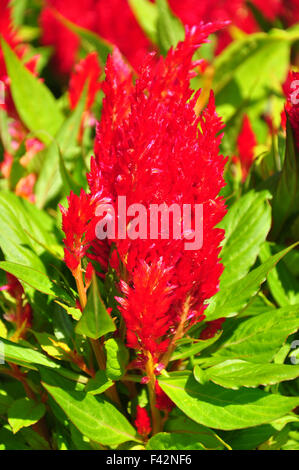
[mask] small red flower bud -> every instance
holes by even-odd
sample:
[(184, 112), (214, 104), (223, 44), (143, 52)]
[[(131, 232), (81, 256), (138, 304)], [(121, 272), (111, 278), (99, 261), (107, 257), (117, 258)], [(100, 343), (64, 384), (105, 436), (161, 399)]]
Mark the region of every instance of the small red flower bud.
[(144, 437), (148, 436), (151, 432), (151, 428), (150, 419), (147, 412), (145, 408), (141, 408), (138, 404), (136, 410), (137, 413), (135, 423), (135, 425), (137, 429), (138, 434), (139, 434)]

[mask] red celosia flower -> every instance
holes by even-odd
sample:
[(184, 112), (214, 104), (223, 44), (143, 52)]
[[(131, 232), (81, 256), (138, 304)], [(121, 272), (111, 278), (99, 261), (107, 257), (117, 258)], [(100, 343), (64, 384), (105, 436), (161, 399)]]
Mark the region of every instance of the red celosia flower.
[(138, 434), (139, 434), (144, 437), (148, 436), (151, 432), (151, 428), (150, 419), (147, 412), (145, 408), (143, 408), (138, 405), (137, 404), (136, 412), (136, 416), (135, 425), (137, 429)]
[(123, 281), (121, 285), (122, 291), (125, 296), (124, 298), (117, 298), (121, 306), (120, 310), (126, 322), (127, 330), (127, 342), (129, 347), (141, 350), (149, 351), (155, 356), (159, 353), (164, 353), (168, 345), (168, 340), (160, 342), (156, 340), (162, 338), (166, 335), (171, 325), (172, 318), (168, 313), (172, 304), (174, 286), (170, 285), (174, 275), (164, 265), (162, 258), (148, 265), (145, 261), (140, 261), (132, 274), (131, 283), (135, 287), (131, 288)]
[(155, 386), (156, 400), (156, 407), (161, 410), (168, 412), (168, 413), (171, 412), (175, 405), (173, 401), (169, 398), (161, 388), (156, 380)]
[(287, 79), (283, 87), (284, 92), (287, 98), (287, 102), (285, 107), (285, 111), (289, 117), (290, 123), (294, 133), (294, 138), (299, 151), (299, 73), (290, 71), (288, 75)]
[(254, 161), (254, 151), (257, 144), (256, 138), (252, 128), (250, 120), (247, 115), (244, 115), (240, 132), (237, 140), (238, 154), (237, 160), (240, 162), (242, 174), (242, 181), (245, 181), (249, 173), (251, 167)]
[[(97, 130), (95, 155), (88, 178), (91, 194), (109, 200), (117, 211), (118, 196), (127, 196), (127, 207), (133, 203), (140, 203), (147, 208), (152, 204), (177, 204), (181, 207), (185, 204), (203, 204), (203, 222), (204, 244), (202, 249), (184, 251), (184, 238), (167, 240), (161, 239), (161, 228), (158, 239), (142, 239), (132, 240), (127, 236), (93, 244), (93, 257), (107, 270), (108, 261), (117, 272), (120, 279), (123, 298), (119, 299), (121, 312), (126, 322), (128, 344), (146, 357), (149, 352), (157, 363), (181, 321), (185, 330), (203, 318), (206, 300), (217, 292), (222, 267), (218, 258), (224, 231), (215, 228), (226, 212), (223, 199), (217, 196), (224, 184), (223, 175), (225, 160), (219, 153), (220, 135), (223, 125), (216, 113), (213, 94), (207, 107), (198, 118), (194, 110), (199, 94), (194, 95), (190, 87), (190, 79), (193, 75), (192, 69), (199, 64), (191, 62), (194, 52), (219, 25), (208, 25), (187, 29), (186, 40), (168, 53), (166, 59), (149, 56), (140, 71), (140, 76), (134, 87), (129, 73), (117, 52), (109, 58), (106, 69), (106, 80), (103, 86), (106, 97), (103, 104), (102, 118)], [(132, 219), (128, 218), (127, 227)], [(194, 224), (194, 212), (191, 218)]]
[(62, 214), (62, 228), (66, 236), (63, 241), (65, 246), (64, 252), (65, 256), (64, 260), (70, 270), (74, 273), (80, 264), (82, 259), (85, 255), (90, 246), (91, 241), (94, 239), (95, 222), (94, 215), (95, 206), (94, 205), (94, 199), (82, 189), (80, 195), (78, 196), (72, 192), (68, 198), (68, 208), (60, 207)]
[(89, 54), (86, 58), (82, 59), (75, 67), (75, 69), (71, 76), (69, 90), (69, 97), (70, 105), (71, 109), (74, 109), (79, 101), (84, 88), (85, 84), (88, 83), (88, 87), (86, 108), (90, 109), (92, 106), (96, 97), (97, 92), (100, 90), (101, 86), (99, 81), (101, 73), (101, 69), (99, 65), (97, 53), (94, 52)]

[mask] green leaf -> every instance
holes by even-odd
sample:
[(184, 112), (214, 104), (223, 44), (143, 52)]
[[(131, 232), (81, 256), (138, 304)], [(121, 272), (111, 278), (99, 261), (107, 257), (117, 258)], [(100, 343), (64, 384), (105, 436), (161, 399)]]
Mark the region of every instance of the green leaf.
[(139, 24), (145, 33), (152, 42), (156, 44), (158, 42), (157, 33), (157, 25), (159, 14), (157, 7), (157, 5), (152, 3), (148, 0), (129, 0), (129, 4)]
[[(299, 304), (299, 284), (298, 280), (294, 277), (288, 269), (287, 265), (285, 264), (285, 260), (282, 260), (269, 274), (267, 279), (267, 283), (270, 289), (272, 295), (275, 300), (281, 307), (294, 304)], [(269, 259), (272, 254), (278, 251), (276, 247), (266, 242), (262, 247), (259, 255), (262, 262), (264, 262)]]
[(113, 385), (113, 381), (109, 378), (107, 376), (106, 371), (100, 370), (98, 370), (94, 378), (90, 379), (86, 385), (85, 390), (85, 391), (90, 393), (93, 395), (98, 395), (104, 392)]
[(240, 429), (259, 425), (270, 422), (284, 415), (299, 405), (299, 398), (292, 398), (267, 393), (258, 389), (250, 389), (230, 390), (222, 388), (217, 385), (210, 383), (203, 385), (197, 383), (191, 374), (185, 375), (173, 376), (169, 378), (160, 378), (159, 383), (162, 389), (187, 416), (202, 425), (218, 429), (227, 430)]
[(264, 363), (272, 361), (275, 355), (285, 341), (288, 336), (296, 332), (299, 327), (299, 305), (282, 308), (267, 312), (236, 323), (235, 319), (230, 320), (230, 329), (226, 333), (226, 338), (222, 337), (222, 343), (213, 355), (213, 359), (221, 360), (230, 359), (239, 359), (256, 363)]
[(121, 379), (125, 372), (125, 368), (128, 362), (129, 356), (127, 349), (121, 341), (111, 338), (105, 342), (105, 347), (107, 355), (106, 372), (108, 377), (112, 380), (117, 380)]
[(19, 364), (24, 365), (33, 369), (37, 369), (32, 365), (41, 365), (52, 368), (57, 368), (60, 366), (49, 359), (44, 355), (37, 351), (33, 349), (27, 348), (18, 344), (12, 342), (8, 340), (1, 338), (1, 342), (3, 343), (4, 347), (4, 357), (6, 362), (10, 362)]
[(15, 106), (22, 120), (29, 130), (33, 132), (45, 143), (49, 143), (56, 134), (63, 122), (63, 116), (59, 110), (55, 99), (47, 87), (24, 66), (6, 42), (2, 39), (1, 43), (7, 69), (11, 82), (11, 90)]
[(48, 148), (45, 155), (37, 182), (35, 186), (36, 203), (39, 208), (42, 208), (48, 202), (57, 196), (62, 187), (63, 180), (60, 171), (61, 170), (60, 157), (61, 155), (65, 160), (65, 153), (76, 145), (86, 101), (86, 91), (83, 92), (79, 101), (75, 109), (69, 118), (65, 120), (56, 137)]
[[(232, 42), (215, 60), (215, 72), (213, 86), (216, 96), (217, 111), (227, 122), (236, 112), (249, 103), (248, 111), (251, 118), (256, 118), (263, 112), (265, 105), (269, 98), (269, 87), (273, 90), (280, 90), (280, 84), (284, 81), (289, 65), (290, 45), (297, 35), (279, 30), (273, 30), (268, 33), (259, 33), (248, 35), (237, 41)], [(279, 104), (279, 111), (283, 109), (284, 101), (278, 98)]]
[[(41, 271), (45, 272), (45, 268), (41, 260), (44, 253), (45, 249), (42, 245), (50, 248), (58, 244), (57, 239), (54, 234), (55, 232), (55, 225), (53, 219), (30, 203), (10, 192), (2, 191), (0, 194), (0, 223), (1, 227), (0, 236), (0, 246), (7, 261), (27, 265)], [(35, 240), (39, 240), (38, 244)]]
[(8, 412), (8, 421), (12, 428), (14, 434), (18, 432), (22, 427), (28, 427), (34, 424), (42, 418), (46, 411), (45, 405), (41, 403), (36, 402), (26, 397), (15, 401), (9, 409)]
[(252, 363), (236, 359), (234, 360), (228, 360), (210, 368), (205, 371), (205, 378), (225, 388), (237, 389), (241, 387), (257, 387), (261, 385), (272, 385), (284, 381), (296, 379), (299, 375), (299, 365), (269, 364), (260, 364)]
[(191, 356), (193, 356), (199, 353), (216, 342), (220, 337), (222, 333), (223, 332), (218, 332), (214, 337), (207, 340), (194, 340), (190, 345), (190, 343), (184, 344), (184, 342), (178, 344), (175, 351), (171, 357), (171, 361), (185, 359)]
[(13, 24), (16, 26), (22, 26), (24, 19), (25, 13), (28, 6), (28, 0), (11, 0), (10, 3), (12, 11), (12, 16)]
[(13, 400), (8, 394), (5, 390), (0, 389), (0, 415), (6, 414), (7, 412), (7, 411), (13, 402)]
[(170, 8), (167, 0), (157, 0), (158, 14), (159, 14), (158, 19), (157, 27), (159, 48), (164, 55), (167, 53), (171, 46), (175, 47), (178, 43), (180, 41), (184, 40), (185, 34), (184, 26), (183, 25), (178, 17), (176, 17)]
[(62, 288), (56, 284), (44, 273), (32, 268), (18, 264), (7, 261), (2, 261), (0, 264), (0, 268), (9, 273), (13, 275), (20, 280), (37, 290), (52, 297), (61, 299), (68, 302), (73, 302), (72, 297)]
[(298, 209), (299, 193), (298, 189), (299, 181), (299, 172), (298, 157), (292, 129), (288, 117), (287, 120), (287, 127), (286, 150), (284, 164), (280, 176), (277, 187), (275, 191), (272, 204), (273, 210), (273, 225), (271, 233), (273, 239), (275, 240), (280, 233), (285, 223), (294, 210), (297, 213)]
[(88, 297), (86, 306), (84, 310), (81, 318), (77, 324), (75, 329), (77, 334), (85, 335), (90, 338), (97, 339), (103, 336), (108, 333), (115, 331), (116, 328), (112, 319), (107, 311), (105, 306), (101, 298), (97, 282), (95, 275), (94, 274), (91, 286), (88, 292)]
[(45, 439), (32, 429), (30, 428), (23, 428), (20, 432), (21, 435), (31, 448), (33, 450), (51, 450), (49, 444)]
[(283, 257), (297, 245), (293, 245), (272, 256), (264, 263), (236, 282), (220, 290), (210, 301), (205, 313), (207, 321), (210, 321), (222, 317), (226, 317), (235, 315), (243, 309), (248, 303), (251, 297), (253, 297), (258, 291), (261, 285), (266, 279), (268, 274)]
[(63, 191), (65, 196), (69, 195), (71, 191), (78, 195), (80, 194), (81, 186), (73, 179), (71, 175), (68, 171), (65, 165), (61, 152), (59, 150), (59, 170), (61, 178), (63, 185)]
[(206, 450), (205, 448), (195, 437), (188, 435), (172, 434), (164, 432), (161, 432), (152, 437), (147, 443), (146, 450)]
[(100, 397), (96, 398), (89, 393), (74, 390), (73, 384), (69, 381), (48, 370), (44, 369), (41, 371), (42, 379), (42, 384), (49, 393), (63, 410), (72, 423), (77, 427), (82, 434), (94, 441), (103, 444), (101, 445), (116, 446), (127, 441), (136, 441), (135, 430), (121, 413), (111, 403)]
[(255, 262), (262, 244), (265, 241), (271, 226), (271, 209), (268, 200), (271, 196), (267, 191), (257, 192), (251, 191), (243, 196), (232, 205), (223, 220), (218, 226), (225, 230), (225, 238), (221, 254), (221, 258), (225, 268), (221, 278), (221, 284), (220, 288), (227, 287), (246, 275), (250, 268)]
[(1, 342), (3, 343), (4, 347), (4, 357), (6, 362), (11, 362), (15, 364), (20, 365), (33, 370), (37, 370), (39, 366), (47, 367), (52, 369), (56, 369), (57, 373), (65, 377), (69, 378), (79, 384), (86, 384), (88, 380), (87, 377), (78, 374), (70, 370), (65, 369), (58, 364), (41, 353), (33, 349), (17, 344), (5, 339), (1, 338)]
[(20, 435), (16, 436), (13, 434), (11, 430), (6, 428), (7, 427), (2, 427), (0, 430), (0, 450), (30, 450), (23, 438), (20, 437)]
[(174, 417), (170, 416), (170, 419), (167, 420), (165, 424), (165, 431), (172, 433), (186, 434), (192, 438), (200, 442), (206, 449), (213, 450), (221, 450), (225, 448), (231, 449), (215, 432), (208, 428), (202, 425), (197, 423), (186, 416), (182, 414), (182, 416)]

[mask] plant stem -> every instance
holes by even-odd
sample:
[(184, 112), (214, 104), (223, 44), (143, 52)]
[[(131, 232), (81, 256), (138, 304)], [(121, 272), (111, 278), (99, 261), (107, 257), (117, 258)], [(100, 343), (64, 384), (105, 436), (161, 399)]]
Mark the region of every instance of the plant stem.
[[(87, 302), (87, 298), (86, 291), (83, 280), (82, 271), (80, 263), (74, 274), (73, 272), (75, 278), (81, 306), (83, 311), (86, 306)], [(102, 346), (98, 340), (90, 339), (90, 342), (98, 365), (100, 370), (106, 370), (106, 360), (104, 352)], [(114, 402), (121, 408), (121, 403), (118, 395), (117, 390), (115, 385), (114, 385), (104, 393)]]
[(187, 298), (185, 303), (184, 306), (183, 311), (179, 325), (173, 338), (170, 345), (168, 350), (163, 356), (160, 362), (166, 367), (164, 368), (166, 368), (176, 347), (176, 342), (184, 336), (185, 328), (185, 324), (187, 320), (189, 309), (190, 298)]
[(156, 377), (154, 371), (154, 364), (151, 353), (148, 352), (148, 359), (146, 365), (146, 373), (149, 378), (148, 386), (150, 406), (152, 419), (152, 434), (154, 435), (160, 431), (161, 427), (161, 419), (160, 412), (156, 406), (156, 394), (155, 389)]

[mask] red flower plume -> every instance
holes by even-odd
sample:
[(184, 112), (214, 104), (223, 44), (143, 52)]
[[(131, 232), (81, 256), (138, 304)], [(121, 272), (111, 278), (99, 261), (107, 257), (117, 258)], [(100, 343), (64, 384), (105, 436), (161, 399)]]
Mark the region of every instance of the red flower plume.
[[(131, 239), (127, 236), (122, 239), (116, 238), (93, 245), (93, 256), (107, 269), (108, 262), (116, 270), (121, 281), (121, 289), (124, 296), (120, 300), (120, 310), (126, 322), (128, 345), (145, 355), (150, 352), (156, 362), (167, 347), (179, 324), (186, 330), (194, 323), (202, 320), (206, 301), (218, 291), (219, 278), (223, 268), (218, 259), (223, 231), (215, 228), (226, 212), (223, 200), (218, 195), (224, 184), (223, 175), (225, 160), (219, 153), (223, 124), (216, 113), (213, 94), (204, 112), (198, 118), (194, 110), (199, 94), (194, 95), (189, 85), (196, 65), (192, 60), (195, 51), (219, 25), (208, 24), (186, 30), (186, 40), (170, 51), (165, 59), (148, 56), (134, 86), (131, 81), (131, 75), (117, 52), (108, 59), (106, 70), (106, 78), (103, 88), (106, 95), (103, 105), (102, 118), (97, 130), (95, 155), (88, 178), (91, 194), (109, 200), (116, 211), (119, 196), (127, 196), (127, 206), (138, 202), (148, 209), (151, 204), (177, 204), (181, 209), (184, 204), (203, 204), (203, 248), (188, 251), (184, 250), (184, 239), (161, 239), (161, 227), (157, 239)], [(192, 224), (196, 216), (192, 213)], [(127, 220), (127, 227), (133, 218)], [(147, 236), (150, 229), (148, 223)]]

